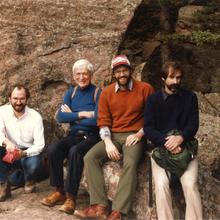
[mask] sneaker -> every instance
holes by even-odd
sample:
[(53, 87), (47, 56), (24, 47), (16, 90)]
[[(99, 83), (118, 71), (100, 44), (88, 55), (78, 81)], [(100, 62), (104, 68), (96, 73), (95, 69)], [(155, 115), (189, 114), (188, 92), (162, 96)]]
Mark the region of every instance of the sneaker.
[(64, 212), (68, 214), (73, 214), (73, 213), (75, 209), (75, 201), (72, 199), (68, 198), (64, 201), (66, 202), (59, 208), (59, 212), (60, 211)]
[(47, 197), (43, 198), (40, 202), (41, 202), (41, 204), (51, 207), (56, 205), (63, 204), (66, 199), (66, 196), (61, 193), (57, 191), (55, 192), (54, 192)]
[(103, 219), (107, 219), (107, 207), (103, 205), (95, 204), (97, 205), (91, 205), (88, 207), (82, 210), (76, 210), (74, 213), (74, 215), (80, 218), (94, 218)]
[(12, 196), (11, 195), (10, 183), (8, 181), (1, 183), (0, 181), (0, 202), (4, 201), (8, 198)]
[(25, 184), (24, 189), (25, 193), (33, 193), (36, 189), (36, 185), (34, 181), (27, 181)]

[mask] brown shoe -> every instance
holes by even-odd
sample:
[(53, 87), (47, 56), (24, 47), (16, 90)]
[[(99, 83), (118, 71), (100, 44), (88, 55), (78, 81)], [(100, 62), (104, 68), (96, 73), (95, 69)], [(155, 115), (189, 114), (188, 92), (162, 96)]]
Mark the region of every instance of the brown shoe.
[(61, 193), (57, 191), (55, 192), (54, 192), (47, 197), (43, 198), (40, 202), (41, 202), (41, 204), (51, 207), (55, 205), (62, 204), (63, 204), (66, 199), (66, 196)]
[(3, 183), (0, 182), (0, 202), (3, 201), (4, 201), (8, 198), (12, 196), (11, 195), (10, 183), (7, 181)]
[(73, 199), (69, 198), (68, 197), (65, 201), (65, 203), (59, 208), (59, 212), (60, 211), (64, 212), (68, 214), (73, 214), (73, 213), (75, 209), (75, 201)]
[(33, 193), (36, 189), (36, 185), (34, 181), (32, 179), (31, 181), (27, 181), (25, 184), (24, 189), (25, 193)]
[(95, 204), (97, 205), (91, 205), (88, 207), (82, 210), (76, 210), (74, 213), (74, 215), (80, 218), (93, 218), (106, 219), (107, 217), (107, 207), (103, 205)]
[(122, 218), (122, 214), (118, 211), (113, 210), (109, 216), (108, 216), (107, 220), (121, 220)]

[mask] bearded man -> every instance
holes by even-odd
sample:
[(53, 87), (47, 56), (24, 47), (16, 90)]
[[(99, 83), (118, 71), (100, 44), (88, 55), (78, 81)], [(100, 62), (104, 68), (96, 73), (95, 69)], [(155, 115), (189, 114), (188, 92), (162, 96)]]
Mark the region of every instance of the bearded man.
[[(178, 62), (174, 61), (168, 61), (163, 66), (161, 72), (161, 78), (164, 86), (147, 99), (144, 115), (144, 129), (145, 137), (151, 141), (156, 147), (164, 147), (168, 150), (170, 154), (179, 154), (184, 148), (184, 144), (194, 139), (194, 137), (199, 127), (199, 114), (197, 97), (195, 93), (187, 89), (182, 88), (181, 84), (183, 76), (182, 68)], [(151, 157), (153, 177), (155, 185), (156, 203), (158, 219), (161, 220), (174, 220), (175, 218), (172, 206), (172, 199), (170, 185), (171, 173), (163, 168)], [(187, 168), (180, 179), (184, 194), (186, 205), (185, 219), (202, 220), (202, 208), (200, 194), (198, 190), (197, 180), (198, 176), (198, 159), (194, 157), (194, 159), (189, 163)], [(168, 134), (173, 130), (177, 130), (179, 134), (177, 135), (172, 135)]]
[[(36, 172), (40, 170), (41, 164), (41, 159), (40, 154), (45, 144), (44, 137), (44, 131), (42, 117), (38, 112), (31, 108), (27, 107), (27, 102), (30, 96), (29, 90), (22, 85), (15, 85), (9, 94), (9, 104), (4, 105), (0, 107), (0, 201), (4, 201), (6, 199), (11, 196), (10, 184), (8, 178), (9, 174), (16, 169), (22, 169), (24, 173), (25, 182), (25, 186), (24, 188), (26, 193), (32, 193), (35, 189), (35, 177)], [(14, 159), (11, 163), (5, 162), (3, 158), (5, 157), (6, 153), (10, 153), (14, 154)]]

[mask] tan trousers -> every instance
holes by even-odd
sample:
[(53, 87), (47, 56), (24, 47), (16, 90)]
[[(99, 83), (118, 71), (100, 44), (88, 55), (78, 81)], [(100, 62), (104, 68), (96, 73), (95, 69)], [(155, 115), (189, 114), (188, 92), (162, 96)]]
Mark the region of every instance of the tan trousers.
[[(198, 160), (194, 158), (190, 163), (185, 173), (181, 176), (180, 181), (182, 185), (183, 190), (186, 204), (186, 208), (185, 219), (188, 220), (202, 220), (202, 208), (200, 194), (198, 190), (197, 184), (198, 168)], [(162, 168), (151, 158), (152, 163), (152, 167), (153, 177), (155, 185), (156, 202), (157, 214), (159, 220), (173, 220), (174, 218), (172, 203), (171, 193), (169, 185), (169, 181), (167, 176), (165, 170)]]

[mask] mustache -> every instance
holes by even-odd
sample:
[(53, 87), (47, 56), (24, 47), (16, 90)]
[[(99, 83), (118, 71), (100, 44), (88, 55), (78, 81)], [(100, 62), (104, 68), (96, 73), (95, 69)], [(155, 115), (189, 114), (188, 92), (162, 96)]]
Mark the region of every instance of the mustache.
[(126, 76), (122, 76), (122, 77), (117, 78), (120, 79), (124, 79), (122, 78), (127, 79), (130, 77)]
[(15, 106), (24, 106), (24, 104), (18, 104), (20, 105), (16, 104)]
[(181, 86), (178, 84), (172, 84), (168, 86), (170, 86), (170, 88), (179, 88)]

